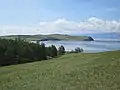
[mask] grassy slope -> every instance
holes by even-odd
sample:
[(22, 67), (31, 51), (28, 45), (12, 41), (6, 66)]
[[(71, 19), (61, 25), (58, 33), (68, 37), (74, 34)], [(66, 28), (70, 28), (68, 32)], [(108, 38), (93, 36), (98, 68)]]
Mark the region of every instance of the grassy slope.
[[(83, 40), (89, 38), (86, 36), (72, 36), (68, 35), (56, 34), (53, 34), (49, 35), (19, 35), (19, 36), (20, 37), (25, 39), (29, 41), (34, 40), (39, 40), (52, 37), (53, 38), (59, 39), (62, 40)], [(16, 39), (14, 38), (18, 37), (17, 35), (12, 35), (8, 36), (2, 36), (2, 38), (9, 39)]]
[(69, 54), (62, 56), (63, 57), (52, 59), (54, 60), (43, 61), (32, 63), (17, 65), (10, 66), (4, 67), (0, 67), (0, 90), (120, 90), (120, 51), (112, 51), (114, 52), (110, 52), (91, 54)]

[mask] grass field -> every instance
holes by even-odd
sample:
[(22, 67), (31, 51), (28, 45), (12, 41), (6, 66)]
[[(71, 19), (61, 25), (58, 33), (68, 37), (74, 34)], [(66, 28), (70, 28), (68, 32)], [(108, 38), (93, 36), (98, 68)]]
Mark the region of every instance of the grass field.
[(120, 51), (112, 51), (114, 52), (95, 53), (89, 54), (85, 53), (77, 54), (68, 54), (63, 56), (59, 58), (56, 58), (52, 60), (43, 61), (32, 63), (17, 65), (10, 66), (4, 67), (0, 67), (0, 90), (120, 90)]

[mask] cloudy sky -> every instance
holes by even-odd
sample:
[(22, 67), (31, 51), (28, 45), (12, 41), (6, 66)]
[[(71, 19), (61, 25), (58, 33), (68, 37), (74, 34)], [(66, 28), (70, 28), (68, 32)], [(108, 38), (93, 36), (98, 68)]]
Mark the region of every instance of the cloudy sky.
[(91, 33), (104, 33), (108, 32), (109, 33), (113, 32), (120, 33), (120, 0), (0, 0), (0, 35), (20, 34), (49, 34), (53, 33), (68, 34), (72, 34)]

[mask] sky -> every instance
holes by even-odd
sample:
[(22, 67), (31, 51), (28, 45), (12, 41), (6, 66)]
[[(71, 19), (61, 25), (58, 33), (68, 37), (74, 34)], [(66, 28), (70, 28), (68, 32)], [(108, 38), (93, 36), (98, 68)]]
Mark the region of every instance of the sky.
[(9, 35), (28, 34), (56, 34), (54, 33), (63, 34), (72, 34), (91, 33), (111, 33), (113, 32), (120, 33), (120, 0), (0, 0), (0, 35)]

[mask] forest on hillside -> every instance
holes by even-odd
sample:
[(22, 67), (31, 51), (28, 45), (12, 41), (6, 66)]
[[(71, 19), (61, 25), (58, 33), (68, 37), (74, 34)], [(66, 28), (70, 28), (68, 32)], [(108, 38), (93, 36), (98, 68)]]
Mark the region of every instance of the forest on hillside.
[[(31, 42), (27, 42), (26, 40), (19, 38), (14, 39), (16, 40), (10, 39), (0, 39), (0, 66), (4, 66), (8, 65), (19, 64), (30, 62), (38, 61), (47, 60), (53, 58), (58, 57), (65, 54), (66, 53), (65, 48), (62, 44), (59, 48), (58, 47), (57, 49), (55, 45), (53, 45), (46, 47), (44, 43), (42, 43), (40, 44), (39, 42), (35, 43)], [(70, 53), (78, 53), (83, 51), (84, 50), (78, 47), (76, 48), (74, 48), (76, 49), (69, 52)]]
[(60, 46), (58, 50), (57, 49), (54, 45), (52, 45), (48, 47), (46, 47), (44, 43), (38, 44), (40, 43), (31, 43), (27, 42), (24, 40), (17, 38), (15, 40), (9, 39), (0, 39), (0, 66), (10, 65), (14, 64), (18, 64), (30, 62), (45, 60), (55, 57), (62, 55), (65, 53), (65, 49), (64, 46)]

